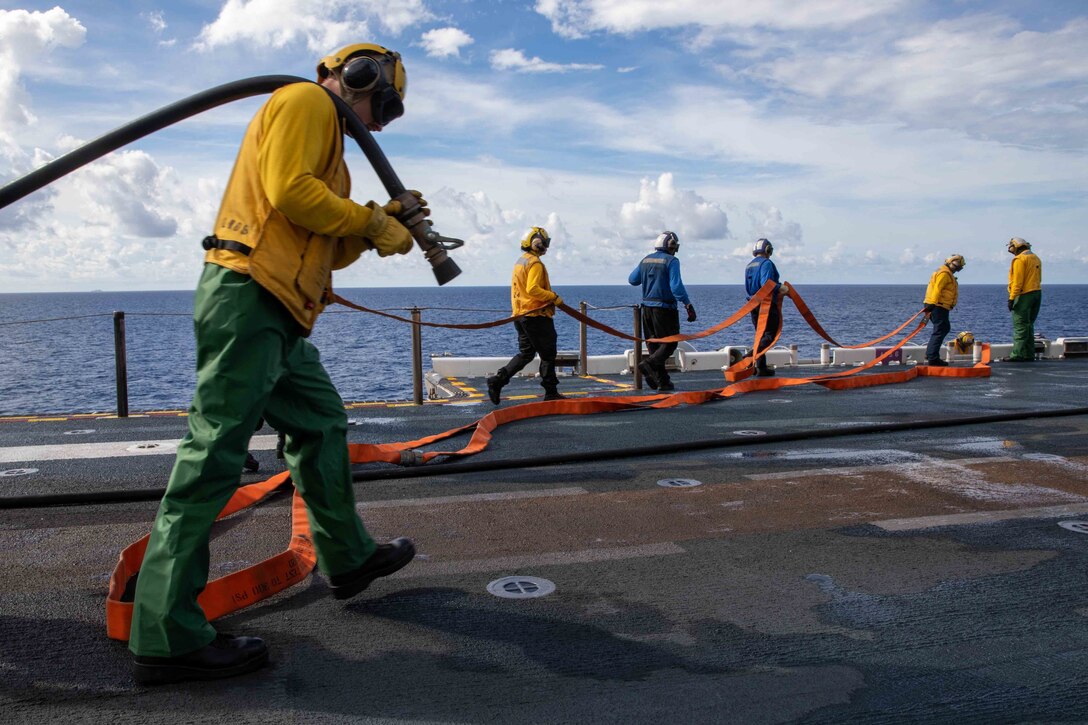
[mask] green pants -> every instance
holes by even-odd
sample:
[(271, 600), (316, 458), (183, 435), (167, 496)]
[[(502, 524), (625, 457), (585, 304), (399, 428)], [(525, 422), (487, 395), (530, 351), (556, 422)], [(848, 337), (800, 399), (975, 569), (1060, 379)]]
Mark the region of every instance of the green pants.
[(246, 275), (207, 263), (196, 292), (194, 318), (197, 350), (197, 384), (188, 419), (189, 431), (180, 444), (168, 486), (159, 508), (136, 587), (130, 645), (132, 653), (149, 656), (178, 656), (204, 647), (216, 637), (196, 599), (208, 580), (210, 527), (237, 488), (250, 437), (261, 414), (276, 429), (286, 434), (285, 457), (294, 483), (306, 502), (319, 566), (327, 575), (347, 572), (363, 564), (377, 546), (357, 516), (346, 437), (347, 421), (343, 403), (320, 362), (317, 349), (301, 335), (301, 329), (280, 302)]
[(1034, 323), (1039, 313), (1041, 304), (1041, 291), (1037, 290), (1017, 296), (1014, 300), (1012, 311), (1013, 331), (1014, 337), (1011, 358), (1017, 360), (1035, 360), (1034, 341)]

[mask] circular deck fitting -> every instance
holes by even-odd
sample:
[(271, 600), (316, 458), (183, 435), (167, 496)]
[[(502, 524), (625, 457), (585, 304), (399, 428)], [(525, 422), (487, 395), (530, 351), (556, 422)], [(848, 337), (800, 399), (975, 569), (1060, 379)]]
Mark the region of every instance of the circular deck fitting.
[(96, 433), (94, 429), (78, 429), (76, 430), (65, 431), (63, 435), (84, 435)]
[(486, 591), (497, 597), (513, 599), (523, 599), (543, 597), (555, 591), (556, 587), (554, 583), (546, 579), (530, 576), (515, 575), (500, 578), (489, 583)]
[(1061, 521), (1058, 525), (1063, 528), (1076, 533), (1088, 534), (1088, 521)]
[(18, 468), (16, 469), (9, 469), (0, 471), (0, 477), (14, 477), (28, 475), (37, 473), (39, 469), (33, 468)]
[(698, 486), (702, 484), (702, 482), (694, 479), (674, 478), (668, 478), (657, 481), (657, 485), (664, 487), (675, 488), (685, 488)]
[(736, 435), (743, 436), (759, 436), (766, 435), (766, 431), (754, 430), (738, 430), (732, 432)]

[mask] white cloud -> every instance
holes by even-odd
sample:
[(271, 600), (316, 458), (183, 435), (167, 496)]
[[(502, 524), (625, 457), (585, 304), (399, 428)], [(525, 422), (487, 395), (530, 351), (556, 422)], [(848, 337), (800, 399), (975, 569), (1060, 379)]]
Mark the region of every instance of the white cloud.
[(243, 43), (262, 48), (282, 48), (297, 42), (304, 42), (310, 51), (324, 54), (350, 42), (364, 42), (373, 35), (371, 24), (394, 35), (398, 35), (412, 25), (430, 20), (433, 16), (421, 0), (407, 0), (395, 3), (387, 3), (380, 0), (358, 0), (348, 3), (343, 0), (227, 0), (215, 21), (203, 27), (196, 43), (197, 49), (206, 50)]
[(178, 43), (177, 38), (165, 38), (161, 37), (168, 26), (163, 11), (159, 10), (141, 15), (148, 23), (153, 33), (160, 38), (157, 42), (157, 46), (167, 48), (172, 47)]
[(869, 3), (852, 0), (807, 0), (803, 3), (792, 0), (716, 0), (710, 3), (703, 0), (543, 0), (537, 0), (535, 10), (551, 22), (553, 31), (564, 37), (581, 38), (595, 31), (602, 31), (625, 34), (657, 29), (690, 26), (745, 28), (763, 27), (785, 29), (841, 27), (888, 12), (901, 4), (901, 0), (873, 0)]
[(802, 246), (803, 233), (800, 224), (794, 221), (787, 221), (778, 207), (765, 204), (758, 203), (750, 205), (747, 213), (752, 226), (751, 235), (752, 240), (763, 238), (769, 239), (776, 247), (786, 244), (791, 245), (796, 248)]
[(20, 76), (25, 72), (33, 73), (36, 67), (40, 65), (45, 52), (57, 47), (74, 48), (83, 44), (86, 30), (82, 24), (58, 6), (44, 12), (20, 10), (0, 10), (0, 139), (17, 128), (32, 123), (35, 119), (24, 91), (20, 83)]
[(472, 44), (474, 40), (469, 34), (456, 27), (447, 27), (426, 31), (421, 37), (421, 41), (427, 56), (442, 58), (454, 56), (460, 56), (460, 51), (462, 47)]
[(718, 204), (708, 201), (693, 190), (675, 188), (673, 174), (665, 172), (656, 179), (642, 179), (640, 187), (639, 196), (636, 201), (623, 203), (620, 208), (617, 220), (617, 229), (626, 239), (653, 240), (661, 231), (671, 230), (677, 233), (682, 243), (686, 240), (724, 239), (730, 236), (727, 215)]
[(167, 24), (165, 20), (164, 14), (161, 10), (148, 13), (142, 15), (148, 22), (154, 33), (160, 34), (167, 28)]
[[(18, 279), (21, 286), (83, 286), (93, 280), (93, 286), (113, 286), (119, 288), (158, 288), (183, 286), (191, 280), (203, 254), (196, 241), (211, 227), (223, 184), (195, 178), (182, 179), (173, 169), (160, 165), (144, 151), (122, 151), (104, 157), (0, 213), (0, 244), (7, 249), (0, 261), (0, 278)], [(57, 145), (70, 147), (76, 140), (62, 138)], [(50, 160), (39, 154), (39, 164)]]
[(833, 101), (841, 105), (838, 115), (963, 129), (974, 135), (1023, 143), (1051, 143), (1061, 140), (1078, 149), (1088, 128), (1088, 24), (1088, 19), (1075, 19), (1050, 32), (1028, 31), (1018, 22), (1000, 16), (976, 15), (871, 35), (858, 39), (846, 53), (821, 41), (792, 48), (784, 55), (753, 64), (745, 73), (801, 97), (811, 98), (824, 105)]
[(512, 70), (516, 72), (531, 73), (561, 73), (580, 70), (598, 70), (604, 66), (596, 64), (561, 64), (545, 61), (538, 57), (527, 58), (522, 51), (510, 48), (492, 51), (490, 55), (490, 60), (492, 67), (498, 70)]

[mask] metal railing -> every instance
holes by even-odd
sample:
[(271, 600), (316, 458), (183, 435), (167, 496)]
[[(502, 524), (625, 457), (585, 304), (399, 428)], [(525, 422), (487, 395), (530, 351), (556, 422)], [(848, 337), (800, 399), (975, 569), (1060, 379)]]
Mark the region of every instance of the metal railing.
[[(191, 317), (191, 313), (166, 313), (146, 312), (128, 313), (118, 310), (111, 313), (101, 313), (51, 318), (0, 322), (0, 327), (6, 326), (109, 317), (113, 319), (114, 367), (117, 418), (129, 417), (129, 387), (126, 318), (136, 316), (172, 316)], [(506, 313), (505, 309), (426, 307), (415, 306), (406, 308), (381, 308), (380, 312), (405, 312), (410, 313), (412, 323), (410, 327), (411, 342), (413, 403), (421, 406), (424, 402), (424, 383), (422, 329), (422, 312), (427, 311)], [(642, 337), (641, 305), (595, 306), (583, 300), (579, 304), (579, 311), (585, 316), (590, 311), (613, 311), (631, 309), (633, 334), (637, 339)], [(589, 374), (588, 325), (583, 321), (579, 321), (579, 358), (577, 366), (577, 373), (584, 376)], [(642, 360), (642, 346), (637, 343), (634, 347), (634, 363), (632, 371), (635, 389), (642, 390), (643, 382), (639, 365)], [(325, 314), (345, 314), (354, 311), (348, 310), (330, 310)]]

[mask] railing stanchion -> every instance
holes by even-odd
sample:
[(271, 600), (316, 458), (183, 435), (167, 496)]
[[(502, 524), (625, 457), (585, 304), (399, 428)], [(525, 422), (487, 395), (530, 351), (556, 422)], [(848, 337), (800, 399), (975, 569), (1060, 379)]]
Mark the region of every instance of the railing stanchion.
[(411, 313), (413, 323), (412, 328), (412, 359), (413, 381), (413, 400), (416, 405), (423, 405), (423, 380), (421, 334), (421, 316), (420, 309), (413, 307)]
[(634, 336), (639, 339), (634, 340), (634, 363), (633, 372), (635, 389), (642, 390), (643, 386), (643, 382), (640, 367), (642, 359), (642, 344), (641, 340), (642, 336), (641, 311), (640, 305), (633, 305), (633, 322)]
[(115, 368), (117, 403), (117, 418), (127, 418), (129, 413), (127, 375), (127, 360), (125, 322), (125, 314), (122, 310), (113, 312), (114, 328)]
[[(580, 346), (579, 351), (580, 357), (579, 370), (579, 374), (584, 376), (588, 375), (587, 326), (583, 320), (579, 322), (580, 329), (579, 334)], [(581, 301), (579, 305), (579, 311), (583, 316), (587, 315), (587, 302)]]

